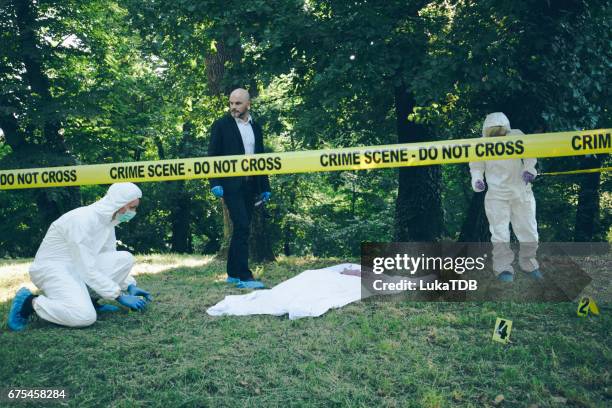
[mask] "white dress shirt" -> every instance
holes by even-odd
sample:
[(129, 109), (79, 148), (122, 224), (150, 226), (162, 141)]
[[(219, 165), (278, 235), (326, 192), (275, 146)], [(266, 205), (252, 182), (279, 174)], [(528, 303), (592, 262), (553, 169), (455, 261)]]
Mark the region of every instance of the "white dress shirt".
[(245, 154), (250, 155), (254, 154), (255, 146), (255, 139), (254, 132), (252, 126), (252, 119), (250, 114), (246, 122), (239, 118), (235, 118), (236, 122), (242, 138)]

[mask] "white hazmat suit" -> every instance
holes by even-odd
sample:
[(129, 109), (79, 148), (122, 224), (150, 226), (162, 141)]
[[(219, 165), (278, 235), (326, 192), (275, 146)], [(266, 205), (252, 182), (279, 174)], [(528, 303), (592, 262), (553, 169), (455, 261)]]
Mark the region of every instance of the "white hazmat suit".
[[(473, 190), (481, 191), (477, 186), (477, 181), (486, 179), (488, 190), (485, 197), (485, 211), (489, 223), (493, 248), (493, 269), (497, 275), (505, 271), (514, 273), (512, 265), (514, 258), (514, 254), (510, 247), (510, 224), (520, 244), (519, 261), (520, 269), (530, 273), (539, 267), (536, 257), (538, 238), (536, 215), (536, 204), (530, 183), (526, 183), (522, 178), (523, 172), (527, 171), (535, 177), (537, 173), (535, 166), (538, 161), (534, 158), (473, 162), (469, 162)], [(508, 118), (501, 112), (488, 114), (483, 124), (482, 137), (491, 137), (496, 132), (507, 135), (520, 135), (524, 133), (517, 129), (511, 129)]]
[(112, 218), (118, 210), (142, 196), (141, 190), (133, 183), (118, 183), (112, 185), (104, 197), (91, 205), (78, 208), (68, 212), (51, 224), (39, 248), (29, 271), (32, 282), (44, 293), (33, 300), (33, 307), (37, 315), (43, 319), (57, 324), (72, 327), (83, 327), (93, 324), (96, 320), (96, 313), (89, 293), (88, 288), (104, 299), (115, 299), (131, 284), (137, 283), (129, 274), (134, 262), (134, 257), (128, 252), (116, 250), (115, 226), (119, 223)]

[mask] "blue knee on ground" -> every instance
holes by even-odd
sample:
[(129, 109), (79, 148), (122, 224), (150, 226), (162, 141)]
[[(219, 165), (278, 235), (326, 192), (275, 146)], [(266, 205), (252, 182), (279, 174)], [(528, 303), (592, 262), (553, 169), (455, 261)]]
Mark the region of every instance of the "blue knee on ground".
[(500, 273), (497, 277), (498, 280), (504, 282), (512, 282), (513, 280), (513, 275), (512, 273), (508, 271), (503, 271), (505, 272)]
[(24, 304), (28, 297), (32, 295), (31, 291), (24, 287), (23, 287), (18, 290), (12, 303), (10, 311), (9, 310), (8, 325), (9, 329), (15, 331), (20, 331), (24, 329), (27, 325), (28, 321), (27, 317), (22, 316), (21, 312)]

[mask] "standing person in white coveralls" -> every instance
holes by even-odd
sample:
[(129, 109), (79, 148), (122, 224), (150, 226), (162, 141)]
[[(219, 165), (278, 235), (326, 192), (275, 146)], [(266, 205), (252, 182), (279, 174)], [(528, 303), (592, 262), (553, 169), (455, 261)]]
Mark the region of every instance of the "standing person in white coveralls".
[(42, 319), (60, 325), (71, 327), (84, 327), (93, 324), (97, 317), (97, 312), (116, 311), (117, 307), (110, 305), (99, 305), (97, 299), (90, 296), (89, 291), (103, 299), (114, 300), (133, 310), (142, 310), (151, 299), (150, 294), (136, 286), (136, 281), (129, 274), (134, 263), (134, 257), (128, 252), (116, 250), (115, 226), (134, 217), (142, 195), (141, 190), (133, 183), (119, 183), (111, 185), (104, 197), (95, 203), (69, 211), (51, 224), (39, 248), (29, 271), (32, 282), (44, 293), (36, 297), (26, 288), (19, 289), (13, 301), (9, 314), (8, 325), (11, 330), (18, 331), (25, 328), (31, 315), (35, 313)]
[[(510, 224), (520, 244), (519, 259), (519, 267), (535, 279), (543, 279), (536, 258), (538, 242), (538, 235), (536, 217), (536, 204), (531, 185), (537, 175), (535, 158), (469, 162), (473, 191), (483, 192), (488, 184), (488, 190), (485, 197), (485, 212), (490, 225), (491, 239), (493, 246), (493, 268), (498, 280), (511, 283), (514, 279), (514, 271), (512, 265), (514, 258), (514, 254), (510, 246)], [(504, 113), (496, 112), (487, 115), (483, 125), (482, 137), (490, 137), (512, 135), (523, 135), (522, 131), (518, 129), (511, 129), (509, 120)]]

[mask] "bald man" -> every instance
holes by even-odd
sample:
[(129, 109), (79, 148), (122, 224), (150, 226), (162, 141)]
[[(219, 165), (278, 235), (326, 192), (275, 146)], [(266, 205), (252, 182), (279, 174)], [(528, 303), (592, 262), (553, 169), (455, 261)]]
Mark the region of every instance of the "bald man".
[[(212, 193), (217, 197), (223, 199), (227, 207), (233, 226), (233, 230), (227, 260), (227, 283), (234, 284), (240, 288), (259, 289), (264, 287), (263, 283), (254, 279), (253, 275), (249, 268), (248, 261), (249, 248), (248, 243), (251, 219), (255, 203), (258, 199), (266, 203), (271, 197), (269, 180), (267, 175), (260, 176), (217, 178), (210, 179)], [(264, 154), (262, 129), (260, 125), (254, 122), (250, 114), (251, 102), (249, 92), (239, 87), (230, 94), (229, 103), (229, 114), (217, 120), (213, 123), (209, 148), (209, 156), (243, 155)]]

